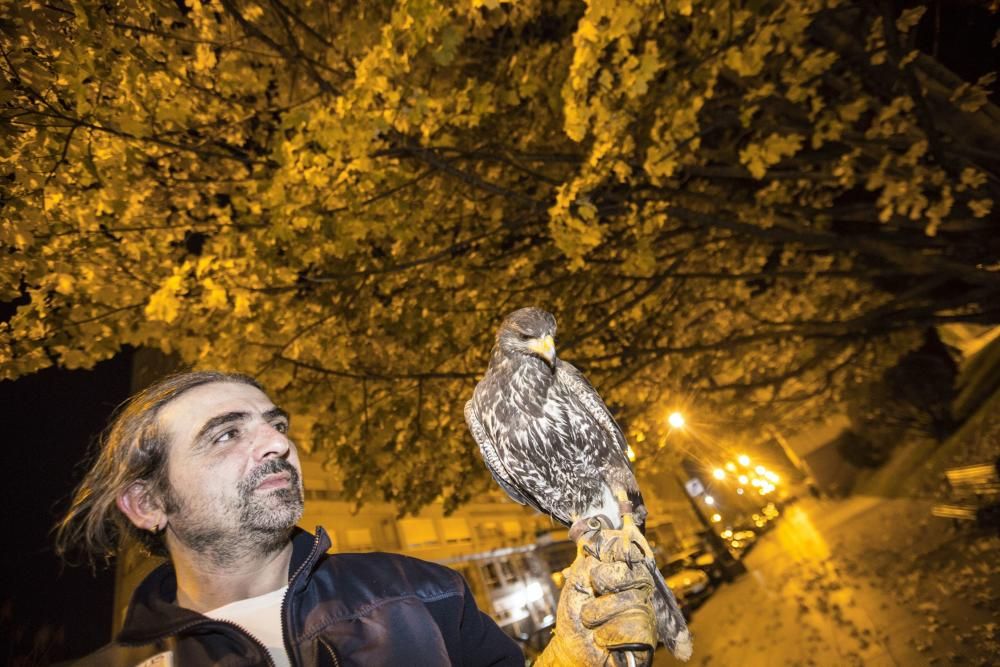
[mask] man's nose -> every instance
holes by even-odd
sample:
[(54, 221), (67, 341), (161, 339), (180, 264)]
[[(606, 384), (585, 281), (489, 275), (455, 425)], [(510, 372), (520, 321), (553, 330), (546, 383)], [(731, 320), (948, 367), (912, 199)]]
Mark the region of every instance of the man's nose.
[(285, 457), (289, 452), (291, 445), (286, 433), (281, 432), (270, 423), (264, 423), (258, 427), (254, 442), (254, 455), (255, 459), (260, 460), (271, 457)]

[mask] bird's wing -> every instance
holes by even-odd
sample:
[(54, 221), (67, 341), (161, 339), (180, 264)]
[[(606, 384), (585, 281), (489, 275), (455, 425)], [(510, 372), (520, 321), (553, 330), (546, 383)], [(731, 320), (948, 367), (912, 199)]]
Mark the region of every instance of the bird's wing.
[(627, 455), (628, 444), (620, 428), (602, 399), (596, 390), (579, 370), (569, 363), (559, 360), (556, 367), (556, 380), (562, 384), (571, 393), (576, 397), (591, 415), (601, 426), (618, 444), (623, 454)]
[(464, 414), (468, 426), (483, 455), (484, 461), (495, 480), (512, 499), (522, 505), (526, 504), (543, 513), (547, 513), (533, 497), (526, 491), (519, 487), (514, 476), (501, 459), (492, 441), (476, 414), (474, 399), (470, 399), (465, 405)]

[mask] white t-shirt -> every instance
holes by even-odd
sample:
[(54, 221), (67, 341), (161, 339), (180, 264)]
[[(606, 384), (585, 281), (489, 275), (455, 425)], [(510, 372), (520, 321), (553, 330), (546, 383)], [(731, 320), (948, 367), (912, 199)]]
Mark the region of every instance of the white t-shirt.
[(284, 595), (287, 589), (287, 585), (277, 590), (260, 596), (234, 602), (204, 613), (210, 618), (232, 622), (242, 627), (263, 644), (267, 648), (276, 667), (290, 667), (290, 659), (284, 647), (281, 625), (281, 607)]

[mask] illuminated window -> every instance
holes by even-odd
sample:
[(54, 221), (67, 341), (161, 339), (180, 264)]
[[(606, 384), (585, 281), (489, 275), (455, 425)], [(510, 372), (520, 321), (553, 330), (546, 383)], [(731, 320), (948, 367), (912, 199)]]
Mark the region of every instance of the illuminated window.
[(357, 528), (346, 530), (346, 545), (352, 549), (369, 549), (373, 548), (373, 543), (370, 529), (366, 528)]
[(502, 524), (502, 528), (504, 536), (514, 538), (519, 538), (522, 534), (522, 528), (520, 522), (516, 520), (505, 520)]
[(502, 534), (500, 527), (495, 521), (490, 521), (477, 524), (476, 527), (476, 532), (480, 539), (486, 539), (498, 537)]
[(456, 518), (445, 518), (441, 520), (442, 531), (445, 541), (451, 543), (469, 541), (471, 540), (471, 534), (468, 523), (464, 518)]
[(398, 525), (402, 538), (403, 544), (409, 547), (413, 547), (432, 544), (436, 544), (438, 540), (437, 532), (433, 521), (429, 519), (411, 518), (399, 520)]
[(338, 551), (338, 547), (339, 543), (337, 531), (335, 530), (328, 530), (328, 536), (332, 546), (328, 549), (328, 553), (335, 553)]

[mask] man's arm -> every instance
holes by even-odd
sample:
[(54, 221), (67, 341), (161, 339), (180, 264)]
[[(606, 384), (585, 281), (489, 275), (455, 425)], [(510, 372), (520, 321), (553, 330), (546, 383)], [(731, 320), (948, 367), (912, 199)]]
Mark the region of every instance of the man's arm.
[(455, 575), (460, 581), (463, 592), (458, 622), (457, 656), (450, 645), (449, 649), (454, 663), (474, 667), (512, 666), (523, 667), (525, 663), (524, 655), (515, 641), (502, 631), (492, 618), (479, 609), (472, 593), (464, 579), (456, 571)]

